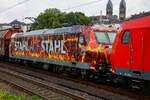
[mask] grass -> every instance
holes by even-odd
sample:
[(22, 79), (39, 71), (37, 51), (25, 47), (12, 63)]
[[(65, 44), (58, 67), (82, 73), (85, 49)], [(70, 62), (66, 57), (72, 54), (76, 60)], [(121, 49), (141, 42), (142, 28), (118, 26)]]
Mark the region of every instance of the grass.
[[(26, 97), (22, 95), (23, 96), (18, 96), (14, 94), (4, 91), (0, 90), (0, 100), (27, 100), (27, 98)], [(30, 96), (28, 100), (43, 100), (43, 99), (37, 96), (31, 96), (31, 98)]]

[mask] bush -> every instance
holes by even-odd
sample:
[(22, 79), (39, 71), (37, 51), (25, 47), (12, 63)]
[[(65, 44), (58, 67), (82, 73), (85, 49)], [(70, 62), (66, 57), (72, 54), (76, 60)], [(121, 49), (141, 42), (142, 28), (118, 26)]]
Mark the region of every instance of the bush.
[[(24, 96), (17, 96), (14, 94), (9, 93), (5, 91), (0, 90), (0, 100), (26, 100), (26, 97)], [(32, 96), (31, 95), (30, 100), (43, 100), (43, 99), (37, 96)]]

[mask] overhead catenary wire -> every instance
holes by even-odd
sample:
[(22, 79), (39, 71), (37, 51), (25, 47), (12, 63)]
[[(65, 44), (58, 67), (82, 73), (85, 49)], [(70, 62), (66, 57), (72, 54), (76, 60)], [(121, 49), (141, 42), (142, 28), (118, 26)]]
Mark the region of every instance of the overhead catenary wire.
[[(71, 7), (63, 9), (64, 10), (66, 11), (67, 10), (78, 8), (84, 6), (85, 6), (96, 3), (101, 1), (102, 0), (97, 0), (95, 1), (94, 1), (86, 3), (81, 4)], [(14, 8), (27, 2), (31, 0), (24, 0), (20, 2), (18, 2), (18, 3), (6, 8), (4, 8), (1, 12), (0, 10), (0, 14), (1, 14), (9, 10)]]
[[(103, 0), (96, 0), (94, 1), (93, 1), (81, 4), (71, 7), (63, 9), (61, 10), (67, 11), (68, 10), (77, 8), (89, 5), (100, 2), (101, 1)], [(22, 0), (24, 1), (18, 2), (15, 4), (9, 7), (5, 8), (1, 11), (0, 10), (0, 14), (1, 14), (12, 9), (17, 7), (18, 6), (23, 4), (29, 1), (32, 1), (30, 0)]]
[(31, 0), (24, 0), (22, 1), (17, 3), (9, 7), (5, 8), (1, 11), (0, 10), (0, 14), (1, 14), (9, 10), (14, 8), (27, 2)]
[(71, 7), (63, 9), (64, 11), (72, 9), (78, 8), (89, 5), (102, 1), (103, 0), (95, 0), (97, 1), (93, 1), (81, 4)]
[[(98, 0), (94, 1), (81, 4), (71, 7), (63, 9), (64, 11), (77, 8), (89, 5), (102, 1), (103, 0)], [(18, 3), (6, 8), (1, 11), (0, 10), (0, 14), (5, 12), (16, 7), (25, 3), (31, 0), (24, 0), (20, 2), (18, 2)]]

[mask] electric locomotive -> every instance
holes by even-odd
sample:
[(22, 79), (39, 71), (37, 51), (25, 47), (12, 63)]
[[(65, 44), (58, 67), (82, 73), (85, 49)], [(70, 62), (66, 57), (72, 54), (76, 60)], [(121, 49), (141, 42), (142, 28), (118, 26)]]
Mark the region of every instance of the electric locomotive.
[[(78, 25), (76, 26), (51, 29), (35, 30), (35, 31), (16, 33), (11, 36), (11, 41), (9, 47), (10, 49), (9, 56), (12, 60), (13, 59), (20, 61), (27, 61), (37, 63), (43, 63), (43, 66), (47, 68), (51, 68), (54, 70), (67, 70), (83, 75), (81, 76), (89, 75), (89, 73), (102, 73), (103, 75), (110, 71), (110, 59), (111, 46), (114, 39), (116, 30), (112, 28), (96, 28), (89, 26), (82, 26)], [(50, 64), (56, 66), (50, 66)]]

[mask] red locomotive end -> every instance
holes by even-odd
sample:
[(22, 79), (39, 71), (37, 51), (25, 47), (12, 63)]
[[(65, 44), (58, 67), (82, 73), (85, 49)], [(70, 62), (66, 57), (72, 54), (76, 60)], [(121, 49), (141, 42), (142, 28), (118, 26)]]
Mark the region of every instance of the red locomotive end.
[(150, 53), (150, 16), (146, 16), (146, 17), (136, 19), (127, 21), (122, 24), (120, 29), (116, 36), (112, 51), (111, 61), (113, 68), (113, 72), (114, 72), (119, 75), (124, 76), (141, 79), (148, 80), (150, 80), (150, 66), (149, 61)]

